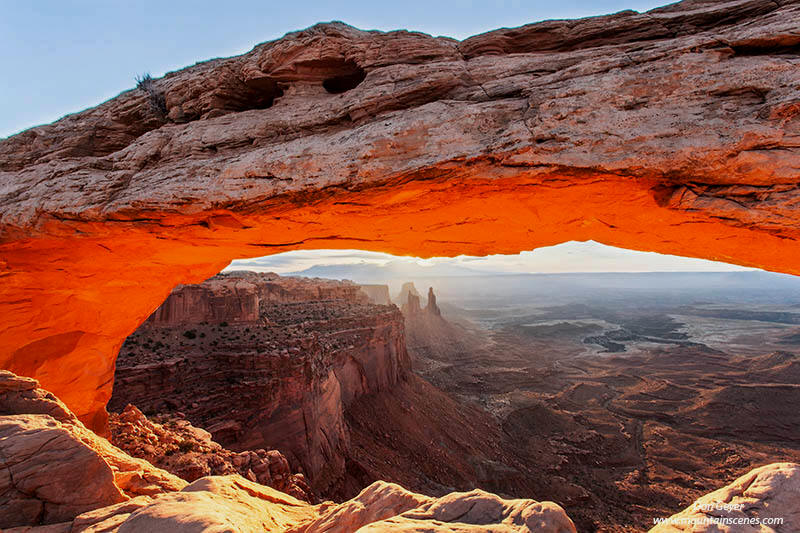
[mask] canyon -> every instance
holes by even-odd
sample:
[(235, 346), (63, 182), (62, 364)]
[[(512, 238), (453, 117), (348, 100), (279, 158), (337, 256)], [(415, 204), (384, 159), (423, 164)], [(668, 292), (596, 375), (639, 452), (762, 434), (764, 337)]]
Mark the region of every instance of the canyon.
[[(0, 490), (0, 525), (14, 532), (149, 531), (154, 527), (185, 527), (202, 532), (222, 519), (242, 531), (377, 531), (396, 528), (411, 531), (514, 531), (640, 531), (654, 524), (654, 531), (681, 531), (704, 518), (780, 517), (791, 531), (800, 490), (800, 454), (793, 447), (797, 423), (792, 396), (798, 359), (788, 352), (737, 358), (673, 334), (675, 326), (665, 319), (641, 321), (642, 310), (654, 304), (632, 301), (615, 309), (625, 327), (651, 328), (644, 338), (627, 337), (625, 343), (664, 341), (664, 348), (625, 356), (581, 358), (568, 353), (598, 337), (590, 327), (567, 328), (573, 315), (581, 325), (584, 314), (546, 298), (500, 328), (482, 329), (469, 317), (491, 315), (488, 305), (469, 312), (437, 299), (431, 287), (424, 306), (413, 283), (405, 284), (395, 301), (405, 298), (405, 317), (394, 304), (375, 304), (356, 283), (232, 271), (195, 286), (179, 286), (122, 347), (110, 410), (111, 443), (87, 430), (65, 406), (31, 379), (0, 373), (0, 456), (10, 475)], [(778, 320), (781, 343), (795, 342), (795, 314), (766, 311), (762, 303), (754, 312), (740, 305), (734, 319)], [(377, 383), (365, 369), (395, 367), (394, 379)], [(604, 300), (577, 286), (584, 308)], [(338, 395), (317, 393), (333, 375)], [(67, 483), (96, 498), (73, 497)], [(733, 398), (747, 396), (747, 410), (737, 409)], [(525, 498), (547, 493), (556, 504)], [(355, 360), (359, 379), (344, 379)], [(557, 329), (550, 325), (555, 312), (565, 317)], [(790, 302), (797, 288), (777, 290)], [(189, 294), (197, 308), (182, 306)], [(724, 479), (732, 483), (709, 494)], [(374, 292), (382, 301), (389, 288)], [(144, 406), (148, 417), (130, 403)]]
[(295, 533), (403, 530), (410, 531), (501, 531), (569, 533), (576, 530), (562, 509), (553, 503), (528, 500), (505, 500), (478, 490), (436, 498), (412, 493), (392, 483), (376, 482), (360, 492), (357, 497), (338, 505), (328, 501), (315, 506), (235, 474), (202, 477), (191, 484), (129, 455), (87, 429), (65, 405), (31, 379), (0, 370), (0, 455), (15, 458), (4, 462), (0, 484), (0, 528), (9, 533), (149, 532), (158, 531), (239, 531), (243, 533), (282, 531)]
[[(598, 331), (587, 342), (615, 354), (634, 342), (658, 340), (665, 352), (565, 368), (553, 360), (506, 365), (543, 330), (513, 323), (491, 340), (509, 348), (500, 360), (492, 350), (443, 353), (430, 347), (429, 338), (447, 341), (456, 324), (441, 300), (406, 297), (406, 317), (381, 294), (336, 282), (307, 292), (303, 281), (275, 281), (268, 291), (244, 276), (231, 288), (213, 279), (204, 289), (190, 287), (219, 273), (232, 260), (297, 249), (354, 248), (423, 257), (515, 253), (570, 240), (592, 240), (620, 247), (717, 260), (800, 275), (797, 198), (800, 179), (800, 3), (795, 0), (686, 0), (653, 10), (505, 28), (459, 41), (407, 31), (363, 31), (341, 23), (320, 24), (257, 46), (241, 56), (204, 61), (122, 93), (98, 106), (0, 140), (0, 453), (0, 527), (45, 532), (239, 529), (302, 531), (575, 531), (576, 526), (549, 492), (570, 507), (584, 500), (609, 511), (601, 519), (620, 526), (667, 507), (685, 518), (705, 513), (690, 500), (745, 502), (754, 514), (773, 512), (796, 522), (798, 480), (789, 424), (752, 447), (731, 441), (715, 455), (715, 440), (763, 423), (756, 415), (776, 403), (775, 417), (794, 423), (791, 405), (776, 402), (795, 393), (793, 358), (779, 352), (727, 368), (719, 382), (707, 377), (725, 366), (716, 352), (679, 345), (659, 331)], [(587, 450), (630, 467), (630, 479), (605, 478), (605, 492), (582, 493), (576, 480), (603, 478), (586, 467)], [(536, 489), (542, 500), (504, 498), (479, 490), (452, 492), (451, 488), (494, 481), (505, 488)], [(162, 449), (194, 454), (192, 472), (140, 445), (135, 436), (169, 442)], [(677, 499), (640, 491), (630, 512), (626, 497), (653, 482), (656, 492), (700, 470)], [(507, 386), (524, 374), (553, 388), (512, 398)], [(689, 442), (716, 458), (706, 469), (675, 453)], [(380, 480), (353, 494), (380, 475), (424, 486), (427, 497)], [(303, 501), (261, 484), (259, 479), (313, 501), (315, 492), (329, 493), (341, 503)], [(695, 370), (674, 371), (680, 348), (695, 357)], [(478, 445), (457, 432), (465, 423), (491, 438)], [(248, 405), (273, 405), (276, 397), (287, 405), (286, 412), (248, 412)], [(111, 445), (116, 427), (117, 442), (162, 464), (163, 469)], [(674, 420), (662, 415), (666, 406), (684, 406)], [(143, 416), (120, 398), (128, 388)], [(743, 476), (715, 492), (721, 476)], [(658, 444), (642, 455), (642, 434)], [(313, 430), (296, 431), (307, 412)], [(577, 525), (593, 525), (593, 517), (578, 513)], [(399, 325), (414, 327), (407, 345)], [(644, 369), (651, 365), (660, 373), (649, 382)], [(724, 418), (734, 408), (746, 418)]]
[[(366, 32), (339, 23), (318, 25), (263, 44), (240, 56), (206, 61), (152, 81), (151, 88), (164, 97), (165, 113), (154, 111), (148, 90), (132, 89), (96, 107), (0, 141), (0, 308), (6, 320), (0, 327), (0, 367), (35, 378), (64, 400), (91, 429), (105, 433), (115, 356), (124, 339), (144, 321), (178, 283), (198, 283), (221, 271), (231, 260), (302, 248), (357, 248), (424, 257), (517, 252), (566, 241), (591, 239), (619, 247), (706, 258), (798, 274), (800, 262), (795, 204), (800, 127), (796, 22), (800, 5), (794, 0), (739, 0), (723, 3), (689, 0), (642, 13), (630, 11), (579, 20), (548, 21), (485, 33), (460, 42), (407, 31)], [(125, 313), (116, 313), (112, 302), (125, 301)], [(353, 80), (331, 92), (333, 80)]]
[[(290, 488), (303, 499), (332, 498), (341, 501), (355, 496), (371, 482), (390, 479), (419, 492), (443, 495), (454, 489), (468, 490), (476, 486), (509, 494), (530, 491), (532, 471), (510, 452), (501, 428), (489, 414), (471, 404), (458, 402), (411, 372), (411, 359), (406, 346), (406, 322), (443, 321), (434, 298), (421, 308), (413, 283), (397, 297), (408, 300), (403, 307), (411, 314), (404, 318), (396, 305), (373, 304), (358, 284), (243, 272), (226, 272), (197, 285), (177, 287), (166, 300), (124, 344), (117, 362), (113, 395), (110, 404), (113, 442), (136, 457), (144, 458), (190, 481), (194, 481), (159, 459), (165, 454), (142, 453), (142, 446), (122, 445), (128, 435), (118, 432), (117, 418), (133, 417), (140, 409), (149, 416), (209, 431), (209, 439), (241, 454), (275, 449), (302, 478)], [(380, 301), (388, 294), (388, 286), (376, 292)], [(301, 486), (307, 481), (311, 490), (305, 491)], [(184, 307), (190, 298), (195, 308)]]
[[(213, 433), (214, 439), (242, 453), (259, 448), (275, 449), (307, 476), (311, 489), (300, 497), (346, 501), (377, 480), (395, 482), (415, 492), (440, 496), (477, 487), (507, 497), (550, 498), (564, 508), (580, 531), (637, 531), (718, 487), (720, 481), (734, 480), (755, 467), (779, 460), (797, 464), (795, 399), (797, 358), (789, 350), (797, 348), (794, 324), (800, 323), (792, 305), (779, 312), (770, 310), (797, 301), (800, 284), (727, 280), (723, 274), (672, 276), (653, 274), (638, 283), (649, 290), (642, 296), (636, 282), (619, 279), (612, 290), (601, 275), (597, 281), (516, 280), (505, 288), (495, 276), (456, 282), (459, 301), (469, 302), (472, 314), (445, 301), (444, 317), (432, 286), (424, 299), (413, 282), (404, 283), (394, 300), (400, 307), (367, 303), (367, 291), (383, 302), (390, 289), (344, 282), (231, 271), (192, 287), (180, 286), (126, 342), (118, 361), (112, 412), (131, 402), (160, 417), (175, 412)], [(362, 369), (398, 360), (399, 373), (377, 387)], [(702, 344), (704, 323), (712, 315), (731, 333), (710, 336), (714, 347)], [(199, 309), (212, 309), (215, 301), (226, 310), (175, 315), (188, 292)], [(336, 395), (317, 393), (332, 367), (336, 382)], [(258, 379), (251, 360), (281, 359), (284, 366), (256, 365), (267, 379)], [(357, 361), (361, 379), (345, 379), (345, 361)], [(393, 334), (376, 336), (373, 317), (381, 317)], [(317, 360), (320, 373), (286, 361)], [(738, 298), (737, 313), (712, 303)], [(242, 309), (260, 308), (260, 317), (242, 320)], [(346, 332), (348, 342), (333, 346), (321, 339), (340, 338)], [(473, 317), (490, 318), (498, 327), (480, 326)], [(747, 408), (738, 410), (735, 397), (744, 398)], [(703, 288), (675, 290), (695, 282)], [(509, 313), (496, 309), (497, 304), (512, 306)], [(763, 353), (770, 344), (784, 351)], [(284, 382), (299, 393), (287, 395)], [(681, 451), (690, 442), (692, 454)]]

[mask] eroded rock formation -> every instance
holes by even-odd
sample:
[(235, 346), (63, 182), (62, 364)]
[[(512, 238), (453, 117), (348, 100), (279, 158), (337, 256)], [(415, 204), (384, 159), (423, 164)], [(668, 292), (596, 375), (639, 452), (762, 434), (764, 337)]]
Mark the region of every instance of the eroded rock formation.
[(293, 474), (285, 457), (276, 450), (262, 450), (231, 452), (212, 440), (211, 434), (204, 430), (193, 426), (187, 420), (174, 417), (159, 417), (161, 423), (149, 420), (139, 409), (129, 404), (121, 413), (112, 413), (110, 419), (111, 443), (134, 457), (140, 458), (189, 482), (210, 475), (227, 475), (237, 473), (250, 480), (271, 487), (304, 501), (312, 501), (314, 497), (303, 475)]
[(432, 315), (437, 316), (441, 316), (441, 311), (437, 304), (436, 297), (434, 291), (431, 286), (428, 291), (428, 297), (426, 307), (426, 312)]
[(338, 505), (328, 502), (315, 506), (236, 475), (203, 477), (189, 484), (139, 459), (134, 459), (85, 428), (57, 397), (39, 388), (36, 381), (0, 371), (0, 473), (0, 527), (10, 533), (62, 533), (105, 532), (150, 533), (156, 531), (192, 532), (233, 530), (244, 533), (280, 532), (297, 533), (401, 530), (410, 532), (453, 531), (486, 532), (490, 531), (570, 533), (576, 530), (562, 509), (554, 503), (529, 500), (504, 500), (486, 492), (454, 493), (438, 498), (411, 493), (392, 483), (376, 482), (362, 491), (356, 498)]
[(401, 289), (397, 297), (396, 303), (400, 306), (409, 303), (409, 295), (415, 296), (418, 300), (421, 297), (413, 282), (404, 282), (401, 287)]
[(404, 317), (408, 320), (417, 318), (423, 320), (430, 317), (441, 317), (441, 311), (438, 306), (433, 287), (429, 287), (427, 297), (427, 302), (423, 308), (421, 298), (413, 282), (405, 282), (402, 286), (398, 299)]
[[(303, 471), (319, 494), (329, 494), (345, 475), (345, 461), (350, 445), (344, 414), (349, 405), (360, 396), (389, 389), (405, 376), (411, 366), (405, 343), (403, 317), (394, 305), (372, 305), (357, 284), (244, 272), (220, 274), (197, 286), (179, 286), (149, 320), (125, 341), (118, 360), (111, 409), (120, 411), (130, 402), (148, 413), (181, 413), (195, 425), (209, 431), (217, 442), (236, 451), (276, 449), (284, 453), (293, 466)], [(215, 309), (214, 313), (175, 312), (175, 301), (184, 302), (186, 293), (197, 295), (197, 309)], [(240, 309), (252, 307), (257, 311), (245, 322)]]
[(148, 91), (133, 89), (96, 107), (0, 141), (0, 310), (0, 366), (36, 378), (59, 395), (91, 428), (104, 431), (115, 355), (122, 342), (179, 283), (198, 282), (221, 270), (231, 259), (300, 248), (358, 248), (421, 256), (517, 252), (569, 240), (592, 239), (615, 246), (694, 256), (800, 274), (800, 245), (796, 204), (800, 142), (800, 77), (797, 26), (800, 4), (792, 0), (737, 0), (723, 3), (689, 0), (641, 14), (632, 11), (575, 21), (550, 21), (487, 33), (460, 42), (411, 32), (364, 32), (342, 24), (319, 25), (258, 46), (243, 56), (206, 61), (153, 81)]
[(406, 296), (406, 302), (402, 304), (401, 311), (405, 317), (421, 315), (422, 311), (419, 295), (409, 292), (408, 292)]
[(0, 371), (0, 528), (58, 523), (69, 520), (86, 511), (119, 503), (138, 496), (148, 496), (182, 489), (186, 482), (141, 460), (130, 457), (84, 427), (62, 402), (39, 387), (35, 380), (17, 376), (7, 371)]

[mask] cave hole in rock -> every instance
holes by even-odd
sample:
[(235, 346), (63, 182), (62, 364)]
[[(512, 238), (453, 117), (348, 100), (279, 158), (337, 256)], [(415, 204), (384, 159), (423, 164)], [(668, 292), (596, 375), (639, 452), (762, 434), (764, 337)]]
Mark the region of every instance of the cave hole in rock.
[(337, 66), (338, 73), (323, 80), (322, 84), (324, 88), (328, 93), (335, 94), (343, 93), (357, 87), (366, 77), (366, 71), (358, 66), (355, 62), (350, 61), (346, 61)]
[[(443, 486), (466, 490), (476, 487), (517, 497), (547, 497), (566, 503), (575, 524), (588, 528), (598, 513), (608, 513), (622, 523), (629, 512), (625, 498), (681, 497), (686, 488), (672, 480), (688, 475), (706, 490), (721, 476), (737, 476), (757, 466), (762, 459), (799, 461), (792, 429), (800, 420), (791, 406), (800, 401), (800, 311), (800, 278), (698, 259), (624, 250), (591, 242), (569, 242), (518, 254), (425, 259), (359, 250), (301, 250), (234, 262), (204, 283), (176, 286), (163, 304), (125, 341), (118, 356), (113, 393), (110, 403), (112, 440), (124, 449), (190, 480), (201, 475), (234, 471), (310, 500), (350, 498), (376, 479), (394, 481), (419, 492), (437, 494)], [(166, 449), (148, 449), (126, 431), (124, 422), (134, 416), (133, 404), (154, 422), (184, 435)], [(689, 443), (704, 464), (677, 464), (670, 459)], [(225, 450), (211, 453), (208, 442), (192, 437), (191, 426), (204, 429)], [(542, 485), (542, 471), (564, 478), (560, 488)], [(618, 502), (599, 497), (614, 492), (626, 495)], [(747, 430), (757, 424), (769, 429), (757, 434)], [(194, 463), (180, 460), (183, 453), (194, 453)], [(735, 408), (743, 399), (752, 407), (745, 411)]]
[(224, 95), (220, 96), (218, 104), (220, 108), (234, 111), (244, 111), (254, 109), (266, 109), (272, 106), (276, 99), (280, 98), (283, 94), (283, 90), (280, 86), (277, 80), (270, 77), (259, 77), (246, 80), (243, 89), (234, 91), (225, 91)]

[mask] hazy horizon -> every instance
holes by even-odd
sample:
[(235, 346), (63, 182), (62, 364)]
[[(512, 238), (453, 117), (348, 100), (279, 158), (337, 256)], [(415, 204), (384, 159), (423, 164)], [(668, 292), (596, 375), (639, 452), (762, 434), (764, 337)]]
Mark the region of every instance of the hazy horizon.
[(428, 259), (357, 250), (300, 250), (256, 258), (233, 261), (224, 271), (248, 270), (289, 275), (303, 275), (336, 279), (349, 279), (362, 283), (422, 278), (525, 274), (562, 274), (674, 272), (740, 272), (757, 270), (727, 263), (618, 248), (591, 241), (582, 242), (571, 241), (554, 246), (544, 247), (514, 255), (462, 256), (451, 258), (439, 257)]

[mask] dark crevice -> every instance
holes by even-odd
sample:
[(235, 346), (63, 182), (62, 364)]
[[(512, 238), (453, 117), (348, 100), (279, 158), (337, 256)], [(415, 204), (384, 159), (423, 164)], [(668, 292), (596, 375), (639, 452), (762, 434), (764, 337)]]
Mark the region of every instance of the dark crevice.
[(742, 87), (720, 90), (711, 93), (714, 97), (735, 99), (742, 104), (761, 104), (765, 102), (769, 90), (765, 88), (752, 86), (745, 87)]
[(334, 76), (329, 77), (323, 80), (322, 85), (327, 92), (333, 94), (339, 94), (351, 90), (363, 82), (366, 76), (366, 71), (358, 66), (355, 62), (349, 61), (344, 61), (340, 67), (341, 72)]
[(740, 57), (757, 56), (791, 56), (796, 57), (800, 56), (800, 38), (798, 42), (793, 44), (784, 44), (780, 42), (758, 42), (743, 44), (734, 44), (730, 45), (736, 56)]
[(274, 104), (275, 100), (283, 96), (283, 91), (276, 80), (269, 77), (261, 77), (248, 80), (245, 83), (246, 90), (236, 97), (230, 98), (229, 105), (225, 108), (235, 111), (241, 111), (253, 109), (266, 109), (270, 107)]

